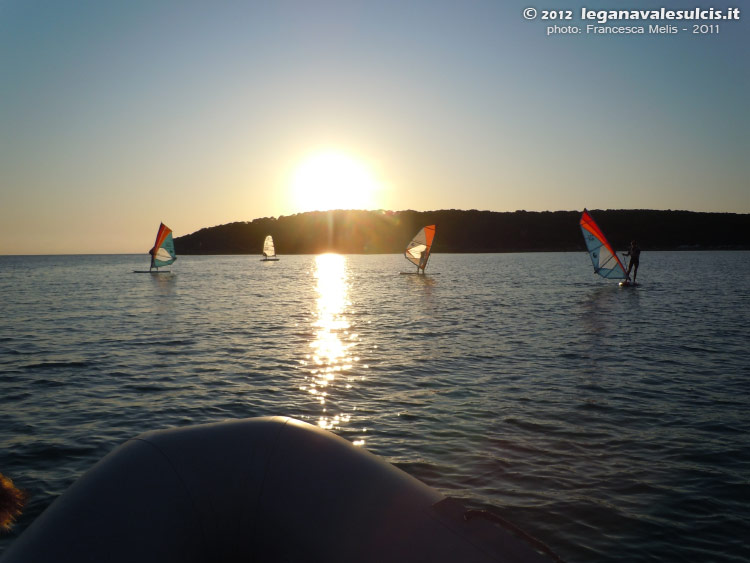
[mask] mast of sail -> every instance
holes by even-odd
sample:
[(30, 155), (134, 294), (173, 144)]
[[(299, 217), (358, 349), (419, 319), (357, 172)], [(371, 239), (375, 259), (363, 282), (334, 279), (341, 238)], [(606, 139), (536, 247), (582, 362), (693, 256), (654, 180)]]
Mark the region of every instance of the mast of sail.
[(594, 272), (605, 278), (612, 279), (626, 279), (627, 275), (623, 265), (616, 253), (594, 220), (585, 208), (580, 220), (580, 225), (585, 242), (594, 267)]
[(174, 247), (174, 243), (172, 235), (172, 230), (162, 223), (161, 223), (157, 233), (154, 247), (148, 252), (151, 256), (151, 267), (158, 267), (170, 265), (177, 259)]
[(268, 235), (264, 240), (263, 255), (267, 258), (275, 257), (275, 249), (273, 241), (272, 236)]
[(424, 271), (430, 255), (431, 248), (435, 233), (435, 224), (423, 227), (408, 244), (404, 254), (408, 260)]

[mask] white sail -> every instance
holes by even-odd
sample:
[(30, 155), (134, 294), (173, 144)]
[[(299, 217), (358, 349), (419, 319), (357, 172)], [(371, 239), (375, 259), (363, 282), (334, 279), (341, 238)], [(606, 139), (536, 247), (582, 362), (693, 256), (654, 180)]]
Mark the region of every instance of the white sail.
[(272, 258), (276, 256), (275, 251), (274, 243), (272, 237), (270, 235), (265, 238), (263, 249), (263, 253), (264, 257), (268, 258)]

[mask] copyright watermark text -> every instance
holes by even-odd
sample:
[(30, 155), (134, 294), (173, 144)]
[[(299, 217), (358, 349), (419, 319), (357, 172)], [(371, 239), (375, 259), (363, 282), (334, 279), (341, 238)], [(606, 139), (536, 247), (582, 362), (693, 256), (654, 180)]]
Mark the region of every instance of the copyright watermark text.
[(521, 12), (525, 20), (539, 20), (547, 23), (546, 35), (608, 35), (673, 34), (688, 33), (698, 35), (716, 35), (720, 33), (720, 24), (725, 22), (739, 21), (741, 16), (740, 8), (719, 9), (711, 7), (673, 10), (664, 8), (654, 9), (597, 10), (584, 7), (577, 9), (540, 9), (528, 7)]
[(703, 21), (707, 20), (720, 21), (740, 20), (740, 8), (717, 9), (713, 8), (698, 8), (682, 10), (673, 10), (664, 8), (639, 10), (595, 10), (584, 7), (579, 11), (566, 9), (558, 10), (538, 10), (532, 6), (523, 10), (523, 18), (530, 20), (538, 19), (551, 21), (562, 20), (573, 20), (576, 14), (580, 14), (580, 20), (585, 21), (593, 20), (600, 24), (605, 24), (612, 21), (632, 20), (641, 21)]

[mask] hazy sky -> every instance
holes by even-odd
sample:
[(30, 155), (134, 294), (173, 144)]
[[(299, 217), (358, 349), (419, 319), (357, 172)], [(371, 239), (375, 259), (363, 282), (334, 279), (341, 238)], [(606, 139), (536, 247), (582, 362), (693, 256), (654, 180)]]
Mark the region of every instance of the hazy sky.
[[(697, 2), (611, 0), (607, 1), (395, 0), (200, 1), (180, 0), (0, 0), (0, 254), (146, 252), (161, 220), (180, 236), (208, 226), (328, 207), (406, 209), (563, 210), (633, 208), (750, 212), (750, 8), (736, 21), (701, 21), (715, 33), (692, 34), (694, 22), (614, 21), (609, 26), (645, 25), (646, 35), (590, 34), (580, 9), (694, 9)], [(571, 21), (541, 21), (543, 9), (571, 9)], [(548, 24), (580, 27), (581, 34), (546, 35)], [(677, 25), (679, 33), (648, 34), (648, 25)], [(744, 3), (718, 1), (697, 7), (721, 10)], [(531, 6), (538, 10), (536, 20), (524, 20), (523, 11)]]

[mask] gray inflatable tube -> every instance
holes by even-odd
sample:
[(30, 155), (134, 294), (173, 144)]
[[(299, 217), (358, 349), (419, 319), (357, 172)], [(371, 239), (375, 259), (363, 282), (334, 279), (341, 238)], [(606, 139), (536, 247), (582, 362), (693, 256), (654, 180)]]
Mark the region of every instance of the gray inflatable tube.
[(16, 539), (1, 558), (1, 562), (184, 562), (486, 562), (550, 561), (539, 552), (495, 522), (483, 517), (469, 518), (461, 505), (374, 455), (325, 430), (288, 418), (274, 417), (241, 420), (145, 433), (128, 441), (100, 461), (65, 492)]

